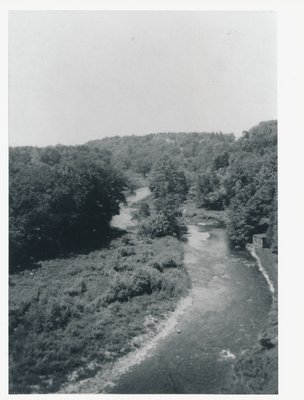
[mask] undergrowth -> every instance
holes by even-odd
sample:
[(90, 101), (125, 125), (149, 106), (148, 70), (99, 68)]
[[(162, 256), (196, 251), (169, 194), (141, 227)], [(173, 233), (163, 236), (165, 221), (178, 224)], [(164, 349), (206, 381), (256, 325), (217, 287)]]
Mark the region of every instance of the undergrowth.
[(66, 382), (70, 373), (78, 368), (86, 376), (94, 373), (94, 365), (113, 360), (133, 349), (132, 338), (146, 331), (145, 318), (150, 315), (160, 319), (167, 312), (174, 309), (177, 299), (186, 293), (189, 285), (188, 277), (182, 263), (183, 253), (181, 242), (172, 237), (139, 240), (135, 235), (128, 234), (111, 242), (110, 247), (84, 255), (66, 259), (58, 259), (42, 262), (39, 269), (21, 272), (10, 277), (10, 320), (9, 335), (10, 357), (10, 393), (48, 393), (56, 391)]

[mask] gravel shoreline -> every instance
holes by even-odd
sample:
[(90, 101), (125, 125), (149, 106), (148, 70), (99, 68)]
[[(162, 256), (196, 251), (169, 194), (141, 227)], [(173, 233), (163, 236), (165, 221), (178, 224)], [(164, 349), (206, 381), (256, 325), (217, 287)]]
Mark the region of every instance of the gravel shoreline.
[(153, 350), (157, 347), (158, 343), (174, 331), (180, 317), (192, 303), (191, 295), (189, 295), (181, 299), (180, 299), (175, 310), (169, 313), (165, 319), (159, 323), (154, 321), (147, 321), (147, 324), (152, 325), (152, 327), (148, 329), (147, 333), (138, 336), (133, 339), (134, 344), (136, 344), (137, 349), (127, 354), (111, 364), (104, 365), (104, 366), (94, 377), (75, 382), (72, 382), (64, 386), (57, 394), (70, 393), (105, 393), (114, 386), (117, 379), (118, 379), (132, 367), (140, 363), (145, 359), (153, 354)]

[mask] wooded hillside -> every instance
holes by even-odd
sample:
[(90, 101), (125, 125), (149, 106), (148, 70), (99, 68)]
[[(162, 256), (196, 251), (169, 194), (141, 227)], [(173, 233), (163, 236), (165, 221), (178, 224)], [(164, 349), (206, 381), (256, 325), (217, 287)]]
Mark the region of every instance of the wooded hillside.
[[(254, 127), (236, 140), (233, 134), (211, 133), (169, 133), (107, 138), (90, 142), (82, 146), (60, 146), (42, 148), (30, 147), (10, 148), (10, 259), (11, 271), (17, 270), (21, 265), (34, 259), (47, 258), (81, 246), (91, 246), (107, 236), (111, 217), (119, 212), (119, 203), (124, 200), (124, 191), (139, 186), (139, 178), (150, 184), (155, 196), (160, 198), (160, 191), (170, 191), (169, 187), (174, 187), (175, 197), (184, 199), (190, 196), (195, 199), (198, 207), (217, 210), (227, 210), (229, 219), (228, 230), (232, 244), (240, 248), (251, 239), (253, 234), (266, 232), (269, 244), (276, 250), (277, 241), (277, 121), (267, 121)], [(175, 166), (177, 172), (174, 183), (167, 182), (165, 173), (170, 163)]]

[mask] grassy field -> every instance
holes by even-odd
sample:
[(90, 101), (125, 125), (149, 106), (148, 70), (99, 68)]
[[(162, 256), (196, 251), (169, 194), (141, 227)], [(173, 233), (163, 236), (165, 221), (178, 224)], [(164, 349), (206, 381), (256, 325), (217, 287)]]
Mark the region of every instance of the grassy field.
[(174, 309), (178, 299), (187, 292), (189, 285), (188, 277), (183, 265), (183, 251), (181, 242), (171, 237), (140, 240), (133, 234), (127, 234), (112, 241), (108, 248), (75, 257), (41, 262), (38, 269), (25, 271), (10, 276), (9, 284), (10, 316), (9, 342), (10, 348), (10, 393), (50, 393), (56, 391), (68, 378), (72, 372), (80, 379), (94, 374), (101, 365), (116, 359), (132, 350), (136, 344), (133, 338), (152, 329), (146, 321), (152, 320), (157, 321)]

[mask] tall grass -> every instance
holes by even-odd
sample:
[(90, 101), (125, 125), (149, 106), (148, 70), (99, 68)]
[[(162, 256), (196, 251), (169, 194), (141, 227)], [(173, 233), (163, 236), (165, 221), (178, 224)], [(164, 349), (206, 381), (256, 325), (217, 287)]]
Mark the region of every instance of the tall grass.
[(10, 393), (48, 393), (56, 391), (74, 369), (86, 376), (94, 373), (95, 368), (131, 350), (133, 345), (131, 339), (148, 329), (144, 323), (145, 317), (149, 315), (160, 317), (173, 308), (177, 299), (187, 291), (189, 283), (182, 262), (183, 255), (182, 244), (177, 240), (171, 237), (141, 240), (131, 235), (126, 235), (111, 242), (109, 248), (76, 257), (41, 262), (41, 267), (34, 271), (24, 271), (10, 277)]

